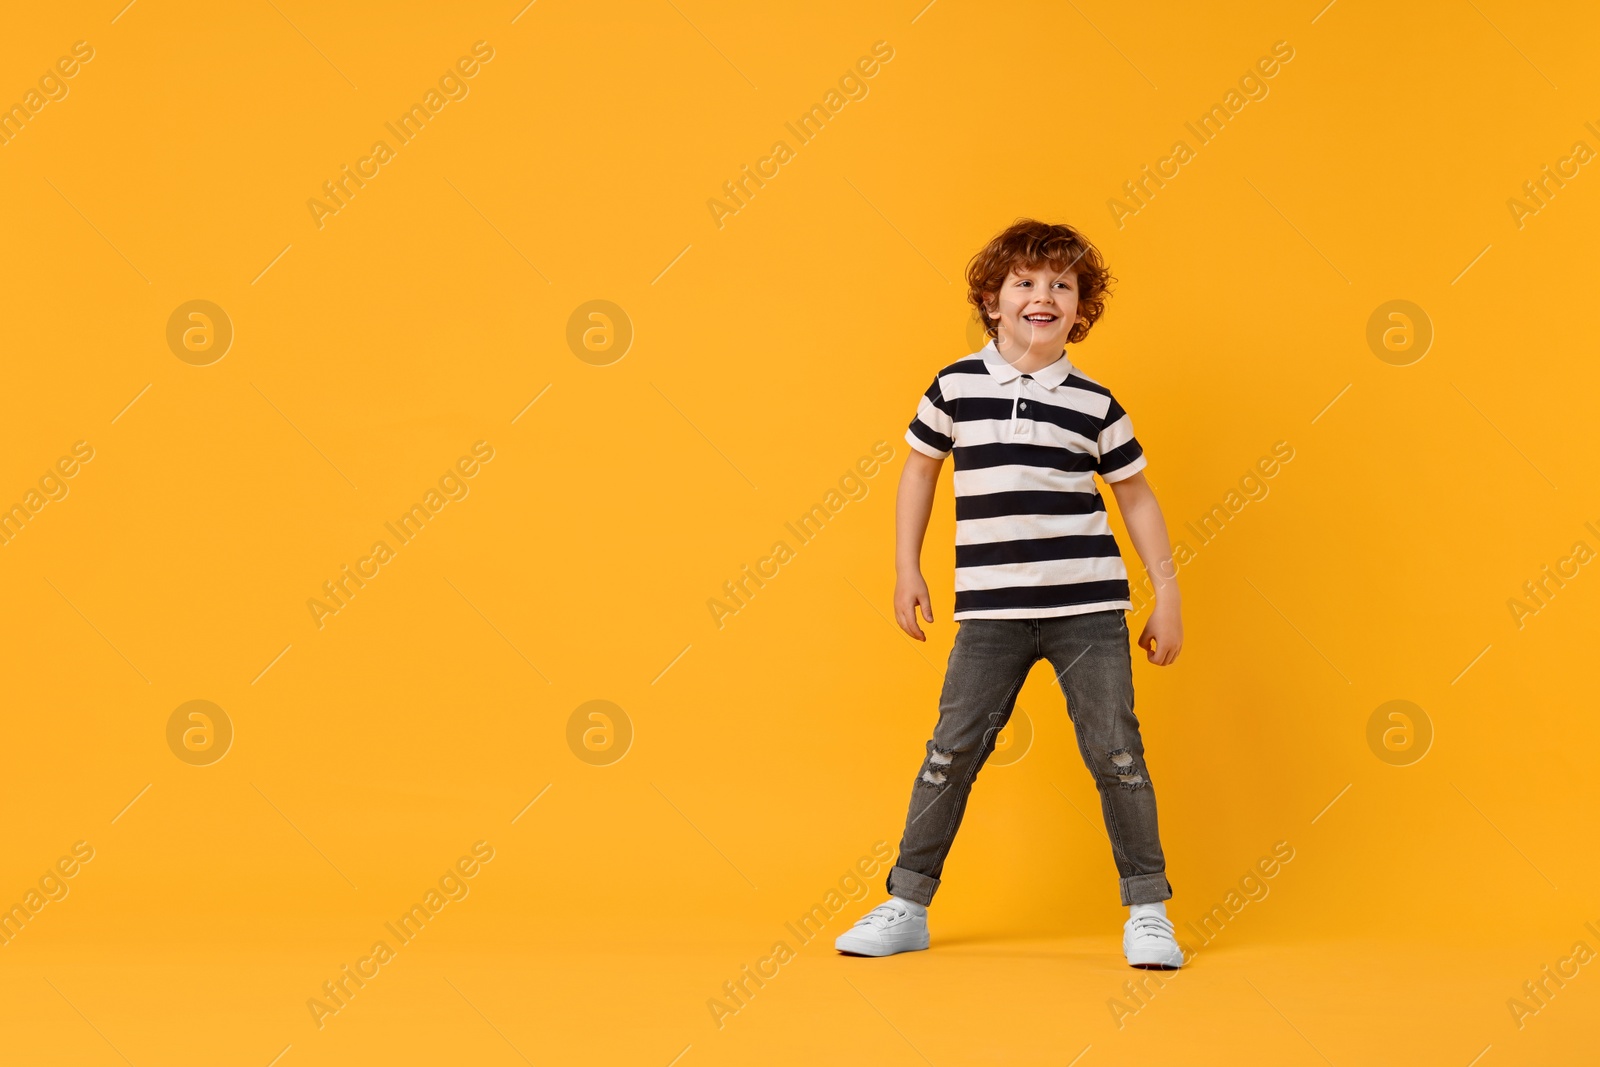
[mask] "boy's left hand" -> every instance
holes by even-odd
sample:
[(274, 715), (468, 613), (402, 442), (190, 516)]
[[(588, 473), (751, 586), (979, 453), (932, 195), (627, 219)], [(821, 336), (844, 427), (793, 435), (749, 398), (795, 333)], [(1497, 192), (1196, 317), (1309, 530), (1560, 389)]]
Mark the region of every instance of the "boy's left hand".
[(1137, 644), (1146, 651), (1148, 660), (1159, 666), (1169, 665), (1175, 660), (1181, 650), (1183, 640), (1181, 614), (1175, 605), (1166, 605), (1158, 601), (1137, 640)]

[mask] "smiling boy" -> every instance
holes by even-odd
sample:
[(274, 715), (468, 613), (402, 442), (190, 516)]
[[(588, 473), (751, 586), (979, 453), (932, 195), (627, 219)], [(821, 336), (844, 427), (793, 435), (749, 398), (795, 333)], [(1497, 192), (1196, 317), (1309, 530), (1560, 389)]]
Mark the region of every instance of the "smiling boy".
[(953, 453), (956, 512), (955, 638), (941, 694), (939, 718), (914, 783), (898, 858), (886, 881), (890, 897), (835, 940), (840, 952), (878, 957), (930, 946), (926, 916), (977, 774), (992, 751), (1032, 666), (1047, 658), (1063, 691), (1084, 762), (1094, 777), (1129, 919), (1124, 925), (1123, 954), (1135, 967), (1176, 968), (1184, 962), (1163, 903), (1172, 896), (1158, 831), (1155, 798), (1134, 707), (1126, 610), (1131, 608), (1128, 577), (1093, 476), (1110, 484), (1132, 541), (1152, 580), (1156, 604), (1137, 642), (1152, 664), (1170, 665), (1183, 645), (1179, 597), (1165, 520), (1143, 470), (1147, 461), (1128, 416), (1108, 389), (1073, 366), (1065, 345), (1081, 341), (1103, 312), (1111, 278), (1096, 247), (1071, 227), (1021, 219), (991, 240), (967, 267), (968, 295), (992, 340), (983, 349), (938, 371), (905, 435), (912, 448), (899, 484), (896, 515), (895, 618), (911, 638), (926, 640), (915, 613), (931, 624), (935, 615), (919, 560), (942, 460)]

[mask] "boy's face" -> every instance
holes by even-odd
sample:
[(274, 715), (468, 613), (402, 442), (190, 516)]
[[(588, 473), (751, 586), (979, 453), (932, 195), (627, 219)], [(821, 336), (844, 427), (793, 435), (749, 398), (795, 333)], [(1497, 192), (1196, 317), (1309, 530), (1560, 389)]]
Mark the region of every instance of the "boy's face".
[(999, 339), (1009, 345), (1019, 344), (1026, 350), (1038, 352), (1064, 349), (1068, 334), (1078, 318), (1078, 278), (1075, 270), (1058, 272), (1045, 263), (1034, 269), (1012, 268), (999, 290), (988, 302), (991, 316), (999, 319)]

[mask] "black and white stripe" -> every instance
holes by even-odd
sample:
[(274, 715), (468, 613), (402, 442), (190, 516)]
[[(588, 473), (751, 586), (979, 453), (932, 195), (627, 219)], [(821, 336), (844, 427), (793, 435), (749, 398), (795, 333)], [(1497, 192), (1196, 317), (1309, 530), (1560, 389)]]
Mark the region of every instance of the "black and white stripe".
[(1127, 415), (1108, 389), (1071, 366), (1068, 355), (1031, 374), (1020, 374), (991, 343), (981, 350), (940, 370), (922, 399), (905, 436), (909, 445), (940, 460), (953, 452), (956, 519), (955, 619), (1048, 617), (1130, 607), (1128, 576), (1093, 475), (1111, 483), (1137, 474), (1147, 462)]

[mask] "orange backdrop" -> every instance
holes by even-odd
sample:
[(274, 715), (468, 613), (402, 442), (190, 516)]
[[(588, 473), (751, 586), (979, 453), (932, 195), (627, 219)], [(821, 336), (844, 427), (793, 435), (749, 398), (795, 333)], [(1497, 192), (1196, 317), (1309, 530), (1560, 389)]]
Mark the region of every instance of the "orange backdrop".
[[(0, 989), (8, 1058), (32, 1064), (636, 1063), (1125, 1061), (1144, 1054), (1220, 1063), (1247, 1039), (1266, 1062), (1575, 1063), (1596, 1018), (1600, 932), (1591, 679), (1600, 496), (1593, 446), (1592, 265), (1600, 202), (1596, 15), (1582, 5), (1255, 3), (1158, 12), (1109, 4), (723, 3), (212, 4), (112, 0), (11, 11), (0, 53), (0, 188), (7, 201), (0, 492), (7, 673)], [(1112, 862), (1059, 693), (1041, 666), (977, 791), (933, 914), (935, 951), (881, 962), (835, 957), (830, 940), (880, 895), (952, 642), (953, 513), (945, 477), (923, 557), (937, 615), (924, 647), (891, 624), (893, 494), (917, 397), (935, 370), (979, 346), (961, 282), (968, 256), (1019, 215), (1075, 223), (1099, 243), (1119, 281), (1105, 319), (1073, 358), (1129, 408), (1180, 553), (1187, 645), (1173, 668), (1134, 667), (1189, 970), (1129, 989)]]

